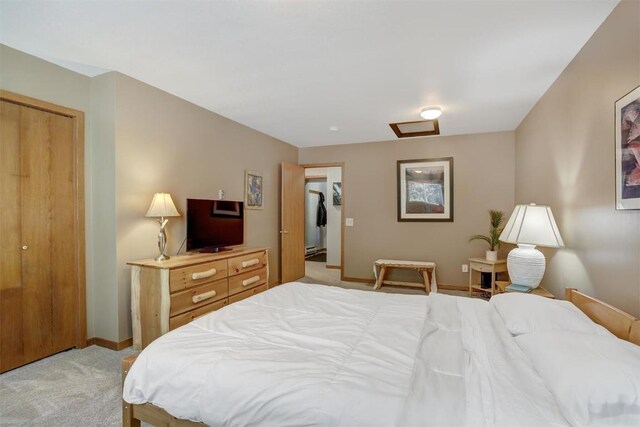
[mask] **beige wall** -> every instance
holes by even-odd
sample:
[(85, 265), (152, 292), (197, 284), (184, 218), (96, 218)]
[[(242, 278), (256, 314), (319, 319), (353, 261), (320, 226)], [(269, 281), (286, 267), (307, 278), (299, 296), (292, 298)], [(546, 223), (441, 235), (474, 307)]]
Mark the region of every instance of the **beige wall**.
[(296, 162), (298, 155), (297, 148), (126, 76), (116, 72), (116, 145), (115, 156), (117, 247), (118, 314), (119, 323), (118, 332), (120, 340), (130, 337), (130, 268), (126, 266), (126, 261), (157, 256), (157, 221), (143, 217), (155, 192), (169, 192), (183, 217), (169, 220), (168, 229), (168, 253), (174, 255), (185, 236), (186, 228), (186, 198), (217, 198), (218, 189), (224, 189), (228, 200), (243, 200), (245, 169), (262, 172), (264, 177), (264, 210), (246, 210), (246, 244), (250, 246), (266, 246), (271, 248), (270, 254), (271, 282), (277, 282), (279, 275), (279, 170), (281, 161)]
[(19, 94), (46, 101), (85, 112), (85, 233), (87, 308), (87, 333), (91, 337), (94, 333), (93, 299), (94, 301), (93, 264), (92, 207), (92, 175), (93, 141), (91, 135), (92, 120), (89, 113), (90, 105), (91, 79), (48, 62), (11, 48), (0, 43), (0, 88)]
[(561, 296), (564, 287), (575, 287), (635, 315), (640, 315), (640, 211), (615, 211), (614, 206), (614, 102), (640, 83), (640, 1), (623, 1), (611, 14), (519, 126), (516, 132), (516, 202), (521, 203), (533, 202), (551, 205), (566, 246), (560, 250), (544, 250), (549, 263), (542, 285)]
[(116, 237), (115, 172), (115, 95), (116, 73), (110, 72), (91, 79), (91, 103), (90, 116), (92, 121), (91, 138), (93, 145), (91, 160), (91, 174), (93, 184), (91, 188), (92, 200), (92, 225), (90, 229), (95, 244), (93, 248), (93, 270), (94, 336), (118, 342), (118, 318), (114, 314), (118, 309), (117, 293), (115, 292), (117, 280), (116, 273), (116, 252), (117, 242)]
[[(157, 223), (143, 217), (155, 191), (171, 192), (180, 212), (185, 213), (185, 198), (190, 197), (215, 198), (219, 189), (225, 189), (228, 199), (243, 199), (244, 169), (264, 172), (265, 209), (260, 211), (247, 211), (246, 245), (271, 247), (271, 280), (276, 282), (279, 272), (278, 264), (279, 166), (281, 161), (296, 162), (299, 149), (121, 74), (113, 72), (89, 78), (0, 44), (0, 88), (83, 111), (86, 119), (85, 148), (87, 294), (87, 313), (88, 335), (119, 342), (131, 336), (129, 278), (126, 261), (156, 256)], [(184, 237), (185, 222), (183, 217), (169, 222), (169, 252), (174, 253)]]
[[(372, 267), (373, 261), (379, 258), (415, 259), (436, 262), (438, 283), (468, 285), (468, 275), (461, 272), (461, 266), (469, 257), (483, 256), (487, 245), (480, 242), (466, 243), (470, 235), (487, 232), (489, 221), (488, 210), (499, 209), (509, 214), (514, 206), (514, 132), (500, 132), (471, 135), (423, 138), (359, 144), (341, 145), (300, 149), (300, 163), (345, 162), (343, 181), (343, 207), (346, 217), (354, 218), (354, 227), (345, 227), (345, 256), (343, 261), (346, 277), (373, 278)], [(397, 221), (397, 195), (396, 160), (438, 158), (454, 157), (454, 223), (423, 222), (411, 223)]]

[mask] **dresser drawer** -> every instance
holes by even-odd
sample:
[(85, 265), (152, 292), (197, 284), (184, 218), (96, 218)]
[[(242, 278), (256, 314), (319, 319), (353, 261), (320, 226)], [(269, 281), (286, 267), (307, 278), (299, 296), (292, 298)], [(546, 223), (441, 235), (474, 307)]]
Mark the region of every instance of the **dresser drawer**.
[(184, 325), (199, 317), (228, 305), (228, 299), (224, 299), (204, 306), (188, 312), (171, 317), (169, 321), (169, 329), (172, 330)]
[(208, 282), (215, 280), (224, 278), (228, 276), (227, 260), (220, 260), (177, 269), (170, 270), (170, 291), (174, 292), (182, 290)]
[(234, 303), (242, 300), (259, 293), (266, 291), (268, 287), (267, 283), (253, 288), (236, 294), (229, 297), (229, 304)]
[(229, 277), (229, 296), (243, 291), (247, 289), (253, 288), (267, 283), (267, 268), (263, 268), (259, 270), (250, 271), (236, 276)]
[(228, 260), (229, 264), (229, 276), (234, 275), (242, 273), (248, 271), (259, 269), (267, 266), (267, 260), (266, 251), (262, 251), (247, 255), (232, 258)]
[(208, 283), (177, 293), (171, 294), (170, 299), (170, 316), (173, 316), (211, 303), (218, 300), (226, 298), (228, 294), (228, 283), (227, 279), (223, 279), (214, 282)]

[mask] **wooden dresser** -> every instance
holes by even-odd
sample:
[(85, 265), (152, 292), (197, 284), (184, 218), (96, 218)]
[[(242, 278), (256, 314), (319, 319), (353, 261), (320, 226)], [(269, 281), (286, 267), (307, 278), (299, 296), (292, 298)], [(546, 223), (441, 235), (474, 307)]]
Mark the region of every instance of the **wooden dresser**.
[(214, 254), (192, 254), (172, 257), (166, 261), (160, 262), (152, 259), (129, 262), (132, 267), (131, 278), (131, 301), (133, 333), (133, 346), (135, 350), (143, 349), (156, 338), (205, 314), (268, 289), (269, 264), (268, 266), (268, 248), (245, 248)]

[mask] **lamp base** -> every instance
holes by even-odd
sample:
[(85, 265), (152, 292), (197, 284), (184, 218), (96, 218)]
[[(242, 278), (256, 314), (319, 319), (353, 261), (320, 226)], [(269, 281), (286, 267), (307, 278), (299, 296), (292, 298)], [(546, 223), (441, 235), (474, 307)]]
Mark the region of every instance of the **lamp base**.
[(167, 242), (167, 235), (166, 237), (165, 227), (168, 221), (163, 217), (157, 221), (160, 223), (160, 229), (158, 235), (158, 247), (160, 254), (158, 257), (154, 258), (157, 261), (164, 261), (170, 259), (170, 256), (165, 255), (165, 251)]
[(518, 247), (509, 252), (507, 260), (507, 266), (510, 278), (512, 283), (527, 286), (534, 288), (538, 287), (545, 272), (546, 264), (544, 255), (532, 245), (519, 244)]

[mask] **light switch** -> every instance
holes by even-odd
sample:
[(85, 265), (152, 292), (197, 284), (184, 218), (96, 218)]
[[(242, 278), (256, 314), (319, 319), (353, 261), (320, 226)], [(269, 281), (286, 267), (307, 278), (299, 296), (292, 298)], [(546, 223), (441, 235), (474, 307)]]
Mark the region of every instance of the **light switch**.
[(354, 225), (354, 219), (352, 218), (346, 218), (345, 225), (348, 227), (353, 227)]

